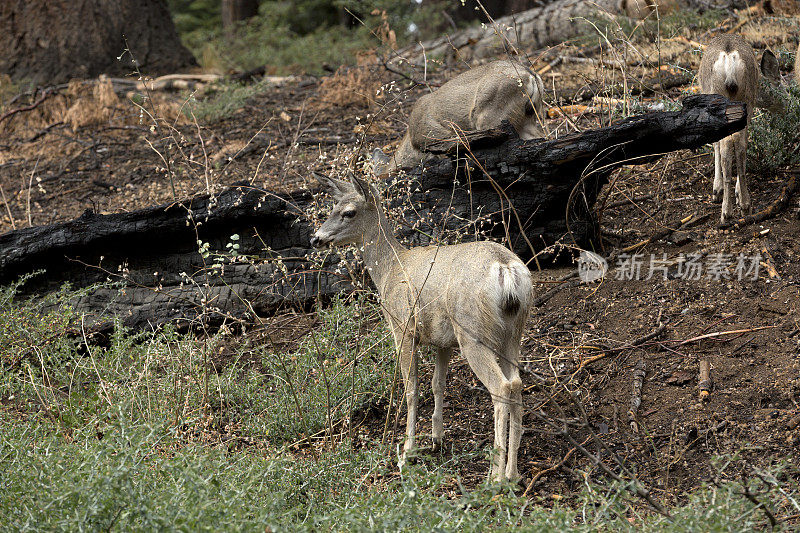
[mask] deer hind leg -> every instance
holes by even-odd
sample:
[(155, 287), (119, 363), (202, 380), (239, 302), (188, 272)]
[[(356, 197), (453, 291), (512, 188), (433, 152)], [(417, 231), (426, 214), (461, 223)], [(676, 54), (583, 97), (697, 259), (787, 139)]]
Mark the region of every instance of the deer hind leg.
[(751, 201), (747, 183), (746, 168), (747, 140), (747, 129), (737, 133), (735, 143), (737, 179), (736, 184), (736, 189), (737, 201), (741, 208), (743, 214), (748, 215), (752, 213)]
[(716, 203), (721, 202), (723, 194), (722, 160), (721, 159), (721, 141), (713, 143), (714, 153), (714, 178), (712, 192), (712, 202)]
[(491, 396), (494, 407), (494, 428), (495, 432), (494, 447), (490, 477), (494, 481), (499, 481), (506, 478), (508, 447), (509, 441), (508, 436), (510, 409), (514, 388), (511, 381), (507, 379), (499, 364), (498, 359), (494, 352), (481, 343), (474, 341), (463, 334), (458, 335), (461, 352), (467, 360), (471, 368), (483, 385), (487, 388)]
[(720, 154), (722, 166), (723, 188), (723, 194), (721, 220), (723, 223), (733, 217), (734, 203), (734, 196), (735, 194), (733, 176), (736, 153), (735, 148), (735, 139), (728, 137), (720, 141)]
[(517, 465), (517, 457), (523, 431), (522, 420), (523, 407), (522, 400), (522, 382), (519, 376), (519, 369), (518, 364), (520, 347), (519, 342), (519, 336), (511, 336), (515, 340), (504, 349), (505, 357), (501, 357), (500, 364), (503, 373), (510, 384), (509, 421), (509, 431), (507, 456), (505, 478), (516, 483), (520, 478)]
[(451, 348), (440, 348), (437, 352), (434, 372), (432, 382), (432, 389), (434, 397), (434, 409), (432, 419), (432, 430), (433, 450), (438, 451), (441, 446), (443, 438), (443, 407), (447, 370), (453, 351)]

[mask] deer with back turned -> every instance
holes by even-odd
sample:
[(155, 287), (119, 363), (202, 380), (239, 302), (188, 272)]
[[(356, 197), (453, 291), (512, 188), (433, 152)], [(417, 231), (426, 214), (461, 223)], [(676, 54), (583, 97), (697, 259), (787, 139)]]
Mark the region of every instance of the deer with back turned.
[(405, 248), (394, 236), (381, 204), (381, 197), (374, 187), (351, 174), (348, 182), (315, 173), (324, 190), (334, 197), (335, 204), (328, 218), (310, 239), (313, 246), (362, 244), (365, 266), (379, 293), (382, 311), (392, 333), (404, 383), (407, 408), (407, 424), (403, 455), (400, 464), (404, 464), (408, 452), (415, 448), (418, 398), (418, 345), (429, 345), (437, 349), (432, 384), (434, 403), (432, 430), (434, 449), (440, 448), (443, 436), (443, 402), (447, 368), (454, 348), (458, 347), (472, 370), (489, 392), (494, 406), (494, 451), (490, 475), (493, 480), (518, 480), (517, 454), (522, 432), (522, 385), (518, 368), (521, 338), (527, 315), (531, 292), (530, 271), (516, 255), (498, 243), (485, 241), (448, 245)]
[[(714, 38), (705, 49), (700, 65), (699, 76), (702, 92), (706, 94), (719, 94), (731, 100), (747, 103), (748, 125), (753, 115), (754, 107), (774, 107), (775, 103), (767, 86), (780, 82), (779, 65), (773, 53), (767, 50), (763, 53), (759, 67), (752, 47), (740, 35), (726, 34)], [(752, 209), (746, 174), (746, 159), (748, 135), (748, 127), (714, 143), (715, 172), (712, 195), (713, 202), (722, 201), (721, 221), (725, 221), (733, 217), (734, 209), (733, 197), (735, 191), (736, 201), (744, 214), (750, 214)], [(765, 77), (761, 81), (760, 72)]]
[(516, 61), (510, 60), (499, 60), (475, 67), (453, 78), (434, 91), (419, 98), (413, 107), (409, 118), (407, 130), (394, 156), (387, 156), (378, 148), (373, 153), (373, 164), (376, 175), (404, 167), (412, 167), (424, 160), (426, 147), (430, 143), (454, 139), (462, 132), (485, 130), (499, 126), (504, 120), (508, 120), (523, 141), (544, 136), (543, 84), (540, 75)]

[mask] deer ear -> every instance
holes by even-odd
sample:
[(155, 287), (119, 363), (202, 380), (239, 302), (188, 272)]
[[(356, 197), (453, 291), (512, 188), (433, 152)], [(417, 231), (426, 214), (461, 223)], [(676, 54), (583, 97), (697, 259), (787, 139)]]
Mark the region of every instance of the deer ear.
[(351, 186), (346, 182), (329, 177), (321, 173), (313, 171), (312, 173), (319, 182), (325, 192), (336, 198), (340, 197), (351, 190)]
[(371, 186), (366, 182), (356, 176), (352, 171), (348, 171), (348, 175), (350, 179), (350, 182), (355, 190), (367, 201), (374, 201), (375, 199), (372, 193)]
[(761, 59), (760, 69), (763, 75), (768, 79), (772, 81), (779, 81), (781, 77), (779, 65), (778, 61), (774, 54), (769, 50), (765, 50)]

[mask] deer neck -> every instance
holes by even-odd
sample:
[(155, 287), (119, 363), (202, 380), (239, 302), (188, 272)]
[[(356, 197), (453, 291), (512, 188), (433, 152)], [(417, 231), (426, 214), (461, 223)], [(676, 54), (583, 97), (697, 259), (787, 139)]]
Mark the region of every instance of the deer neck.
[(384, 294), (385, 285), (393, 266), (399, 263), (399, 254), (406, 249), (395, 237), (383, 210), (379, 206), (377, 220), (367, 228), (364, 234), (364, 247), (363, 258), (369, 274), (380, 294)]

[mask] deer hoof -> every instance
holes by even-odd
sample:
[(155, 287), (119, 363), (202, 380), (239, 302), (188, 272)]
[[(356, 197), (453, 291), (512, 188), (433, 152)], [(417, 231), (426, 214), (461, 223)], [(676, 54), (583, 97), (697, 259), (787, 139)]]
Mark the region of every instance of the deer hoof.
[(712, 203), (720, 203), (722, 202), (723, 194), (723, 190), (717, 191), (716, 190), (712, 192), (711, 199)]
[(436, 438), (433, 438), (432, 451), (433, 453), (437, 453), (441, 451), (442, 445), (442, 440), (439, 436), (439, 438), (434, 437)]

